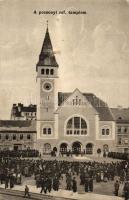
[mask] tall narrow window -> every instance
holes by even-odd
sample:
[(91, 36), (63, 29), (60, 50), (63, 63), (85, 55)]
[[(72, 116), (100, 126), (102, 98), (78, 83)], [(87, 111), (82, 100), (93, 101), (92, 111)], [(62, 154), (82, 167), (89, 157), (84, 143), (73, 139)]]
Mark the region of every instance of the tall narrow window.
[(49, 69), (46, 69), (46, 75), (49, 75)]
[(103, 128), (102, 129), (102, 135), (106, 135), (104, 136), (108, 135), (106, 136), (110, 135), (110, 129), (105, 127)]
[(105, 135), (105, 129), (102, 129), (102, 135)]
[(45, 128), (43, 128), (43, 134), (47, 134), (47, 129)]
[(13, 135), (13, 140), (16, 140), (16, 135)]
[(24, 139), (23, 138), (23, 134), (20, 135), (20, 140)]
[(27, 139), (31, 139), (30, 134), (28, 134), (27, 137)]
[(109, 135), (109, 129), (106, 129), (106, 135)]
[(6, 134), (6, 140), (10, 139), (9, 138), (8, 134), (7, 136)]
[(52, 129), (49, 127), (45, 127), (47, 128), (43, 128), (43, 134), (46, 135), (51, 135), (52, 133)]
[(52, 68), (50, 71), (51, 76), (52, 75), (54, 74), (54, 70)]
[(51, 128), (48, 128), (48, 134), (51, 134)]
[(45, 72), (45, 70), (43, 69), (41, 69), (41, 74), (44, 74)]

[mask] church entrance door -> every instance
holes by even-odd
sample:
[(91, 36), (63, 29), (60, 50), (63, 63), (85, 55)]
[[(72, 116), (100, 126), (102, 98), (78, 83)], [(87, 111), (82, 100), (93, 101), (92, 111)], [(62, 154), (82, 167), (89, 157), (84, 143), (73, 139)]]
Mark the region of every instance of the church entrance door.
[(79, 142), (74, 142), (72, 145), (72, 150), (73, 154), (80, 154), (81, 152), (81, 148), (82, 144)]

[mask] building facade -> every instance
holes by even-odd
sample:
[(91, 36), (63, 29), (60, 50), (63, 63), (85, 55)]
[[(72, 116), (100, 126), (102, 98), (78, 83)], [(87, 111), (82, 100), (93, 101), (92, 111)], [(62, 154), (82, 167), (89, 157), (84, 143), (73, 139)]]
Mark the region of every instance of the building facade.
[(34, 149), (36, 141), (36, 122), (34, 121), (29, 121), (7, 120), (1, 120), (0, 123), (0, 150), (21, 150), (30, 149)]
[(116, 146), (117, 152), (128, 153), (129, 153), (129, 108), (112, 108), (112, 110), (116, 123)]
[(23, 104), (19, 103), (17, 104), (13, 104), (11, 111), (11, 120), (36, 120), (36, 116), (37, 110), (36, 112), (37, 108), (36, 105), (31, 104), (28, 106), (24, 106)]
[(56, 82), (58, 78), (58, 73), (59, 67), (56, 61), (48, 29), (47, 27), (46, 33), (37, 65), (36, 64), (37, 80), (38, 93), (37, 116), (37, 147), (41, 153), (44, 152), (50, 152), (53, 148), (58, 152), (63, 151), (82, 152), (86, 152), (86, 154), (96, 154), (98, 149), (101, 149), (101, 151), (115, 151), (116, 136), (115, 133), (115, 120), (112, 112), (108, 105), (100, 99), (93, 94), (87, 93), (82, 93), (79, 89), (75, 89), (73, 92), (69, 93), (58, 92), (58, 90)]

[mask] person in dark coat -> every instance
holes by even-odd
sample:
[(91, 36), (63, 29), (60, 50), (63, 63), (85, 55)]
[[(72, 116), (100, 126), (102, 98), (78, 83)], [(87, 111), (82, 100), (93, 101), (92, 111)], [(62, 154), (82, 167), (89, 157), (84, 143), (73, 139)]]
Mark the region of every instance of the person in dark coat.
[(44, 192), (46, 195), (48, 188), (48, 177), (45, 177), (44, 180)]
[(8, 173), (5, 177), (5, 189), (8, 188), (9, 181), (9, 177)]
[(15, 176), (14, 178), (13, 174), (14, 173), (10, 174), (10, 188), (13, 188), (14, 186), (15, 180)]
[(47, 180), (47, 189), (50, 194), (52, 187), (52, 181), (50, 176)]
[(129, 183), (127, 182), (125, 182), (124, 188), (123, 188), (125, 200), (128, 200), (129, 196)]
[(88, 192), (89, 180), (88, 176), (86, 176), (85, 179), (85, 184), (84, 182), (85, 188), (85, 192)]
[(59, 189), (59, 178), (56, 176), (53, 180), (53, 189), (56, 191), (60, 190)]
[(67, 184), (66, 188), (67, 190), (71, 190), (72, 186), (72, 182), (71, 175), (67, 175), (66, 180), (66, 186)]
[(40, 193), (42, 193), (44, 190), (44, 178), (42, 178), (41, 181), (41, 189)]
[(119, 187), (120, 185), (118, 180), (116, 180), (116, 182), (114, 184), (114, 190), (115, 196), (118, 196)]
[(93, 178), (91, 176), (89, 179), (89, 191), (92, 192), (93, 192)]
[(72, 181), (72, 186), (73, 192), (77, 192), (77, 182), (75, 178), (75, 176)]
[(85, 175), (83, 171), (80, 176), (80, 181), (81, 179), (80, 184), (80, 185), (84, 185), (85, 179)]

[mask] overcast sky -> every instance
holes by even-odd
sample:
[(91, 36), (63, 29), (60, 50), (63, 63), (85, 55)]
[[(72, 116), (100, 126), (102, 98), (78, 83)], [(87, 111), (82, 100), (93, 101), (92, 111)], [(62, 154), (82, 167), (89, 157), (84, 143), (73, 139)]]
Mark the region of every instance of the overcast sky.
[[(21, 102), (25, 104), (36, 103), (36, 95), (37, 91), (36, 84), (36, 66), (46, 30), (46, 20), (49, 20), (49, 31), (58, 64), (59, 64), (59, 91), (71, 92), (76, 88), (83, 92), (94, 93), (108, 103), (110, 107), (116, 107), (121, 104), (124, 107), (129, 107), (129, 23), (129, 4), (124, 0), (40, 0), (0, 0), (0, 119), (9, 119), (11, 108), (13, 103)], [(51, 15), (43, 15), (33, 14), (34, 10), (39, 11), (44, 11), (51, 10), (56, 11), (65, 10), (67, 14), (68, 10), (87, 11), (86, 15)]]

